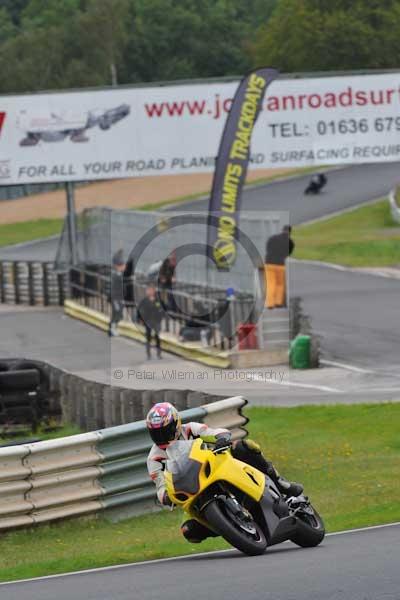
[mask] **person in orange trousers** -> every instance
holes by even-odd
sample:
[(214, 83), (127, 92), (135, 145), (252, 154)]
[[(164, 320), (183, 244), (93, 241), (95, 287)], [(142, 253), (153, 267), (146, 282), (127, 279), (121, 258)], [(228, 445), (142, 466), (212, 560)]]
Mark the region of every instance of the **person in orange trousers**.
[(290, 236), (291, 230), (291, 225), (285, 225), (280, 233), (272, 236), (267, 240), (265, 272), (266, 294), (265, 306), (270, 309), (286, 307), (286, 271), (285, 262), (287, 258), (293, 251), (295, 245)]

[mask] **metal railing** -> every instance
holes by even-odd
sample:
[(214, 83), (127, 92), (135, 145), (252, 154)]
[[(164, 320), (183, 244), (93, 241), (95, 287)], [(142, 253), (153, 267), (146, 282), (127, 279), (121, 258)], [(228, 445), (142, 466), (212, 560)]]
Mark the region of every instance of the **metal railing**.
[(44, 183), (42, 184), (30, 184), (18, 185), (0, 186), (0, 201), (4, 201), (17, 199), (27, 197), (36, 194), (40, 194), (45, 193), (59, 189), (64, 187), (66, 185), (63, 183)]
[[(210, 346), (226, 349), (232, 348), (236, 341), (237, 330), (241, 323), (255, 322), (255, 302), (253, 296), (242, 293), (228, 300), (223, 290), (181, 282), (174, 285), (173, 289), (158, 288), (157, 293), (164, 311), (164, 317), (161, 324), (161, 332), (171, 333), (178, 338), (182, 335), (184, 328), (197, 329), (200, 337), (200, 331), (204, 330), (203, 342)], [(107, 317), (111, 317), (111, 276), (110, 269), (105, 267), (90, 268), (72, 267), (70, 271), (70, 279), (69, 286), (71, 299), (88, 308), (98, 311)], [(144, 297), (148, 282), (144, 276), (139, 275), (124, 280), (122, 293), (124, 298), (123, 320), (139, 323), (138, 306)]]
[[(69, 437), (0, 449), (0, 531), (58, 520), (64, 518), (105, 511), (113, 520), (157, 510), (155, 487), (147, 473), (146, 462), (151, 443), (144, 420), (115, 427)], [(225, 427), (231, 429), (233, 439), (243, 439), (247, 434), (245, 426), (249, 420), (241, 412), (247, 401), (242, 397), (234, 397), (181, 412), (183, 422), (200, 421), (215, 427)]]

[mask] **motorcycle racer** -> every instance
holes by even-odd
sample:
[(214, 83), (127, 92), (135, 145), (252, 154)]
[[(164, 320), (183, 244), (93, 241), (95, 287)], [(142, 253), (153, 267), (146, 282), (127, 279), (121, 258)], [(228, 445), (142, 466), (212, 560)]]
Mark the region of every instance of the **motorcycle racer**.
[[(176, 408), (168, 402), (162, 402), (154, 405), (149, 412), (146, 419), (147, 428), (154, 443), (148, 455), (147, 466), (150, 477), (156, 485), (158, 499), (163, 506), (171, 506), (171, 502), (166, 491), (164, 472), (167, 455), (166, 450), (169, 445), (178, 439), (185, 440), (200, 438), (205, 442), (214, 444), (214, 450), (230, 447), (233, 457), (254, 467), (266, 474), (274, 481), (280, 491), (287, 496), (299, 496), (303, 491), (303, 487), (300, 483), (289, 482), (278, 473), (271, 462), (263, 456), (260, 446), (252, 440), (243, 440), (232, 442), (230, 430), (222, 428), (211, 428), (203, 423), (193, 422), (182, 424), (180, 416)], [(213, 532), (193, 518), (182, 523), (181, 530), (185, 538), (192, 543), (198, 543), (211, 536), (216, 536)]]

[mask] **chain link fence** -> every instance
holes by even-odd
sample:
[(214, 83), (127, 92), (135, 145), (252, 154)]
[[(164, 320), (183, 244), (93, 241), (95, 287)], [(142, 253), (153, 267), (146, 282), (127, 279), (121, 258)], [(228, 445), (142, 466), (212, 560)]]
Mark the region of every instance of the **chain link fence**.
[[(225, 292), (216, 288), (205, 288), (198, 285), (179, 282), (172, 290), (158, 289), (157, 293), (163, 310), (163, 318), (161, 324), (161, 332), (171, 333), (178, 338), (192, 335), (193, 341), (200, 340), (202, 331), (204, 344), (222, 349), (229, 349), (233, 346), (237, 329), (242, 323), (257, 322), (257, 312), (254, 305), (254, 297), (245, 293), (227, 299)], [(112, 313), (111, 303), (112, 297), (110, 271), (105, 268), (93, 270), (73, 266), (70, 270), (70, 297), (81, 305), (99, 312), (110, 318)], [(123, 320), (139, 324), (140, 320), (137, 309), (144, 297), (148, 283), (145, 277), (124, 277), (124, 299), (122, 316)], [(171, 307), (171, 296), (173, 296), (173, 303)]]
[[(249, 293), (255, 297), (263, 293), (259, 286), (260, 279), (258, 273), (264, 263), (266, 241), (272, 235), (280, 231), (284, 224), (288, 222), (288, 215), (284, 212), (250, 212), (242, 214), (236, 244), (237, 253), (235, 262), (229, 271), (219, 271), (207, 256), (206, 245), (208, 216), (204, 213), (156, 212), (116, 210), (100, 207), (85, 210), (78, 218), (77, 223), (78, 235), (77, 244), (79, 263), (88, 267), (97, 269), (112, 263), (112, 258), (117, 251), (122, 251), (126, 261), (130, 262), (136, 273), (147, 274), (152, 266), (165, 260), (172, 252), (177, 256), (176, 277), (177, 281), (224, 290), (231, 288), (236, 291)], [(56, 258), (56, 267), (60, 270), (68, 268), (71, 263), (69, 249), (68, 230), (64, 228)]]

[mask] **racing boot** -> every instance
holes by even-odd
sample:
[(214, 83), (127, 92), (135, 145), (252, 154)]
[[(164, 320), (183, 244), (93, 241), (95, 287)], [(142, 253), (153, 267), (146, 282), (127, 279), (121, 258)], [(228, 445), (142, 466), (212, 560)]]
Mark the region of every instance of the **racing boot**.
[(296, 497), (302, 495), (304, 488), (302, 484), (294, 482), (290, 482), (283, 477), (279, 475), (276, 480), (272, 477), (280, 492), (284, 494), (289, 497), (294, 496)]

